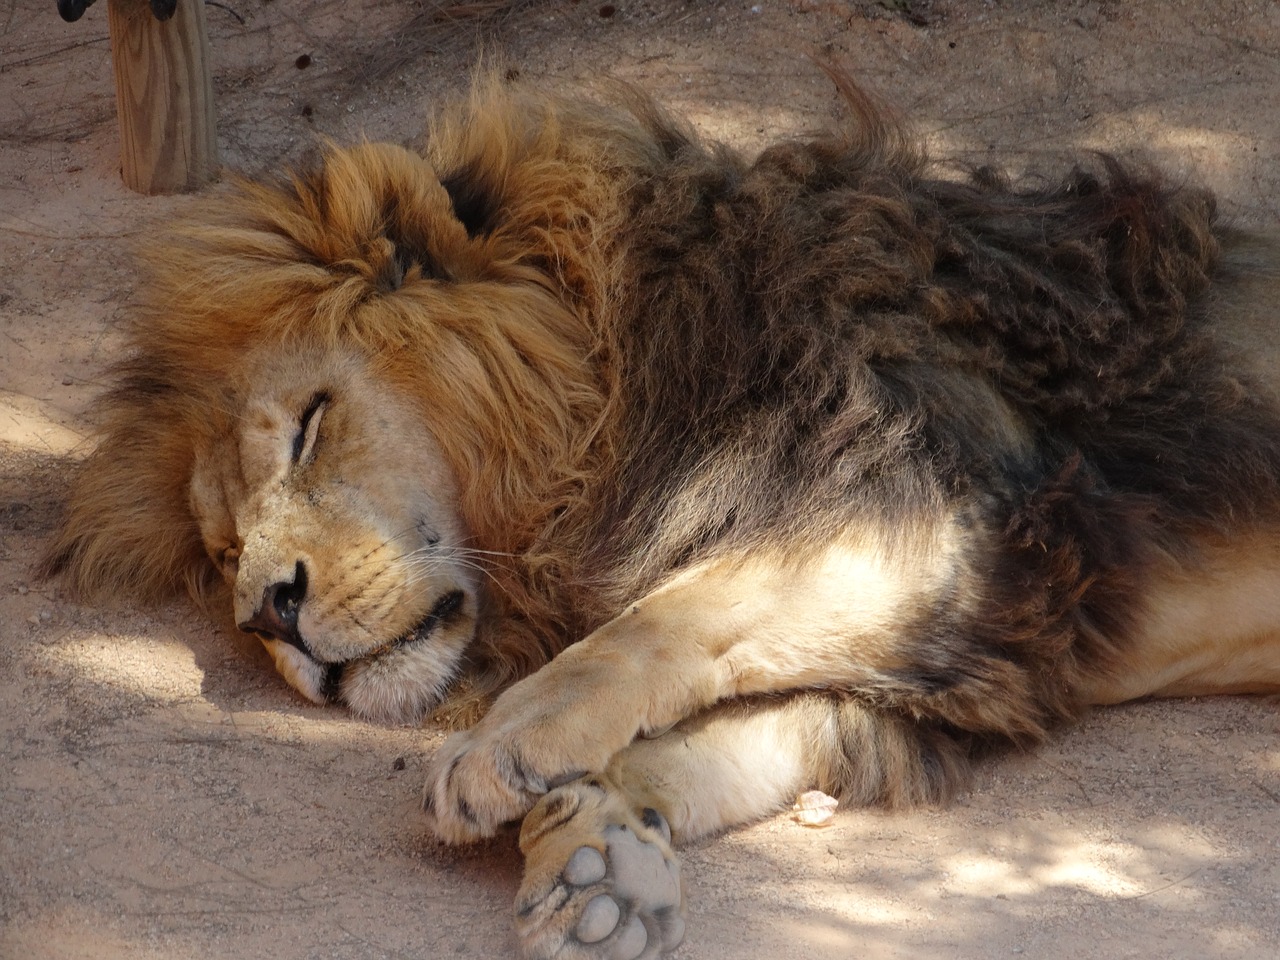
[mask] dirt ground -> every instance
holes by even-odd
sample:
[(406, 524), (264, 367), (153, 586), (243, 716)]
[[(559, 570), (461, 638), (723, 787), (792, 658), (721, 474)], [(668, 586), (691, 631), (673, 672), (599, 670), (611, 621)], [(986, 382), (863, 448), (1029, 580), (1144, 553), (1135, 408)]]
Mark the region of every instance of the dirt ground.
[[(520, 869), (512, 838), (460, 851), (437, 846), (415, 814), (424, 765), (442, 738), (438, 730), (382, 729), (298, 701), (254, 646), (181, 605), (150, 612), (83, 608), (31, 577), (31, 564), (55, 521), (68, 470), (86, 452), (93, 402), (135, 283), (128, 240), (187, 201), (136, 197), (121, 187), (104, 2), (72, 26), (57, 20), (52, 0), (0, 2), (0, 957), (120, 960), (510, 957), (509, 911)], [(1280, 955), (1280, 752), (1275, 701), (1224, 699), (1132, 705), (1099, 713), (1038, 751), (985, 765), (972, 791), (949, 809), (906, 813), (845, 811), (824, 831), (778, 818), (685, 850), (690, 932), (681, 960), (783, 960), (787, 958), (1272, 958)], [(830, 121), (837, 99), (810, 57), (835, 57), (914, 118), (936, 157), (1060, 170), (1072, 151), (1139, 149), (1189, 179), (1215, 187), (1227, 216), (1266, 229), (1280, 222), (1280, 5), (1268, 0), (947, 0), (908, 2), (549, 0), (526, 4), (499, 26), (488, 47), (527, 78), (556, 85), (616, 77), (640, 83), (712, 134), (747, 146)], [(220, 146), (227, 165), (254, 172), (300, 158), (320, 136), (413, 139), (430, 102), (463, 83), (476, 52), (470, 27), (433, 38), (402, 27), (413, 5), (389, 0), (232, 0), (207, 7), (214, 53)]]

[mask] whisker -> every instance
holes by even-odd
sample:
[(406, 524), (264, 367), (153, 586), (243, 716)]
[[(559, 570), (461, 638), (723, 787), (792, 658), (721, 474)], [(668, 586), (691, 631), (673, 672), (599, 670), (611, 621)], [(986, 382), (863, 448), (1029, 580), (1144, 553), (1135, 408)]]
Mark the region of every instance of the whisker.
[(422, 557), (411, 561), (401, 562), (401, 566), (406, 568), (406, 576), (409, 583), (415, 584), (426, 580), (432, 571), (439, 568), (447, 562), (483, 575), (489, 578), (495, 583), (499, 582), (495, 574), (483, 565), (460, 558), (451, 558), (447, 559)]
[(396, 564), (407, 571), (416, 583), (424, 578), (431, 570), (447, 565), (454, 565), (477, 572), (497, 583), (498, 579), (488, 565), (468, 556), (464, 552), (452, 547), (441, 549), (437, 544), (430, 547), (425, 547), (397, 559)]
[(478, 548), (468, 547), (463, 545), (459, 545), (451, 548), (451, 549), (470, 554), (511, 558), (517, 558), (519, 554), (503, 551), (486, 550)]
[(363, 563), (380, 550), (411, 534), (420, 528), (416, 523), (408, 526), (399, 532), (393, 534), (373, 546), (364, 554), (353, 561), (353, 570), (358, 570)]

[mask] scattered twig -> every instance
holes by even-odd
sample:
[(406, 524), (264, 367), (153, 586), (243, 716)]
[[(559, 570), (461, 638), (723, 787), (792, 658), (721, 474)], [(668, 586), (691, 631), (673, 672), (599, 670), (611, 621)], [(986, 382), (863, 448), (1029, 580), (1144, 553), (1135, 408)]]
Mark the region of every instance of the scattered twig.
[(104, 34), (57, 48), (53, 50), (33, 55), (29, 57), (0, 64), (0, 74), (15, 68), (39, 63), (54, 58), (63, 53), (85, 47), (109, 41), (108, 35)]
[(1136, 894), (1114, 898), (1117, 900), (1130, 901), (1144, 898), (1169, 889), (1182, 883), (1190, 879), (1202, 871), (1204, 867), (1199, 867), (1184, 876), (1183, 876), (1158, 887)]
[(239, 22), (241, 26), (246, 26), (247, 22), (243, 16), (234, 9), (228, 5), (214, 0), (204, 0), (204, 5), (218, 8), (228, 13), (232, 16)]
[(1249, 778), (1249, 782), (1274, 802), (1280, 804), (1280, 795), (1263, 784), (1259, 781), (1253, 778)]
[(5, 330), (4, 336), (21, 349), (31, 354), (31, 349), (25, 344), (15, 338)]

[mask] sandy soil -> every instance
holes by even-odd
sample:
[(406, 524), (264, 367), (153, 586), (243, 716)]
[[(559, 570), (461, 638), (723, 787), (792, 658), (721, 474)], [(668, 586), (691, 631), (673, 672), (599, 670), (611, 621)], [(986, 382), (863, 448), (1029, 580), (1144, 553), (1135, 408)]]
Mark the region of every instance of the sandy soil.
[[(119, 353), (118, 327), (134, 283), (128, 240), (186, 201), (135, 197), (120, 186), (103, 3), (71, 27), (57, 20), (50, 0), (0, 3), (0, 956), (7, 958), (417, 958), (510, 956), (509, 909), (520, 867), (511, 838), (456, 852), (434, 844), (415, 814), (423, 766), (442, 737), (436, 730), (380, 729), (298, 702), (252, 646), (181, 605), (150, 613), (82, 608), (31, 577), (30, 565), (53, 525), (68, 469), (83, 453), (102, 368)], [(1280, 956), (1280, 762), (1274, 701), (1229, 699), (1135, 705), (1100, 713), (1039, 751), (984, 766), (971, 793), (947, 810), (910, 813), (845, 812), (819, 832), (779, 818), (685, 851), (691, 917), (683, 960), (781, 960), (785, 958), (1264, 958)], [(1280, 221), (1280, 5), (1264, 0), (948, 0), (909, 2), (546, 0), (508, 19), (493, 44), (522, 75), (558, 83), (614, 76), (640, 82), (712, 133), (746, 145), (830, 120), (837, 100), (808, 57), (836, 57), (913, 116), (938, 157), (1058, 168), (1073, 150), (1139, 148), (1188, 178), (1217, 188), (1227, 215), (1266, 228)], [(462, 83), (475, 51), (466, 33), (430, 43), (405, 39), (405, 4), (384, 0), (234, 0), (210, 7), (223, 159), (251, 172), (301, 157), (318, 136), (413, 138), (430, 101)]]

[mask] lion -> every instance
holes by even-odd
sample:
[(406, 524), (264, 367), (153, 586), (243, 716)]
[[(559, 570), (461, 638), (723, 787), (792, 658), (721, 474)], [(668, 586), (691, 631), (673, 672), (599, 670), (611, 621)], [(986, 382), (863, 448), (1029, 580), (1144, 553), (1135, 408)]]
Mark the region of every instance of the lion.
[(676, 846), (775, 813), (812, 787), (852, 805), (940, 804), (962, 786), (973, 761), (997, 749), (1031, 745), (1093, 706), (1146, 697), (1280, 690), (1280, 409), (1277, 391), (1278, 246), (1219, 223), (1210, 193), (1103, 156), (1050, 181), (933, 166), (897, 116), (832, 69), (850, 118), (841, 131), (780, 142), (754, 156), (705, 140), (637, 92), (562, 96), (485, 77), (433, 119), (422, 151), (381, 143), (326, 147), (313, 164), (273, 182), (242, 182), (195, 206), (150, 246), (128, 351), (105, 398), (100, 442), (79, 473), (43, 567), (82, 594), (153, 600), (186, 590), (261, 639), (283, 677), (306, 698), (389, 724), (442, 716), (460, 724), (431, 761), (422, 806), (440, 839), (460, 844), (518, 822), (526, 866), (514, 917), (527, 958), (653, 958), (682, 942), (685, 910)]

